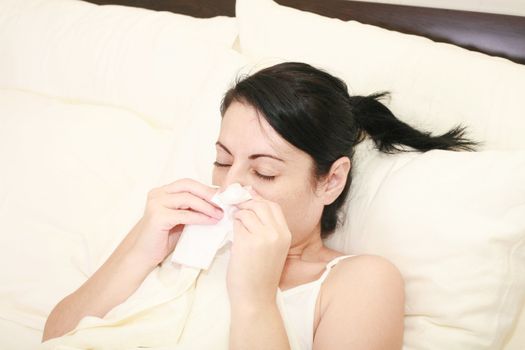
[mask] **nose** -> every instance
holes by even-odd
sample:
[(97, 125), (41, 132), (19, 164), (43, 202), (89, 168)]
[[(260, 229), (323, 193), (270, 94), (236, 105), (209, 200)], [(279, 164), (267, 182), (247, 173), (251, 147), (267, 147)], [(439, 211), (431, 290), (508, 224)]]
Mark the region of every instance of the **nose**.
[(230, 185), (234, 183), (238, 183), (242, 186), (246, 186), (251, 184), (247, 180), (247, 171), (243, 169), (239, 166), (232, 165), (228, 170), (228, 171), (220, 187), (220, 192), (222, 192)]

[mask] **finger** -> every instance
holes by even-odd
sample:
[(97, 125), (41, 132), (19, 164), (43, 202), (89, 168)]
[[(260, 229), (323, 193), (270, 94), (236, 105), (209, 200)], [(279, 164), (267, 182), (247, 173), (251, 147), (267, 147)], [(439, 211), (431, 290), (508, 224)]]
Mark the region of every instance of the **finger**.
[(193, 225), (191, 224), (200, 225), (210, 225), (217, 224), (218, 220), (201, 213), (188, 210), (175, 210), (163, 208), (162, 213), (165, 217), (165, 221), (168, 227), (164, 227), (165, 230), (170, 230), (177, 225)]
[(256, 233), (260, 231), (263, 225), (258, 217), (253, 211), (249, 210), (239, 210), (234, 213), (233, 218), (240, 221), (247, 230), (251, 233)]
[(186, 192), (182, 192), (180, 193), (176, 193), (166, 194), (159, 200), (161, 204), (167, 208), (172, 209), (190, 209), (194, 211), (202, 213), (214, 218), (221, 219), (223, 216), (223, 211), (219, 208), (203, 199), (194, 195), (194, 194)]
[(241, 220), (237, 219), (233, 222), (234, 239), (234, 243), (236, 240), (236, 236), (240, 236), (239, 235), (243, 236), (249, 234), (251, 234), (250, 233), (246, 227), (244, 225)]
[(273, 225), (276, 221), (270, 208), (268, 201), (260, 199), (254, 199), (238, 204), (237, 207), (241, 210), (249, 210), (254, 212), (259, 218), (262, 223), (266, 225)]
[(272, 216), (275, 221), (280, 227), (288, 229), (288, 225), (282, 209), (280, 205), (277, 203), (273, 202), (269, 202), (268, 204), (270, 209), (273, 214)]
[(263, 199), (258, 200), (254, 199), (237, 205), (238, 209), (245, 209), (254, 211), (259, 217), (264, 225), (273, 227), (278, 228), (281, 230), (288, 230), (288, 225), (286, 219), (282, 210), (279, 204), (274, 202)]
[(162, 187), (163, 190), (167, 193), (189, 192), (201, 198), (210, 202), (212, 198), (217, 192), (218, 188), (210, 187), (192, 179), (186, 179), (188, 178), (175, 181)]

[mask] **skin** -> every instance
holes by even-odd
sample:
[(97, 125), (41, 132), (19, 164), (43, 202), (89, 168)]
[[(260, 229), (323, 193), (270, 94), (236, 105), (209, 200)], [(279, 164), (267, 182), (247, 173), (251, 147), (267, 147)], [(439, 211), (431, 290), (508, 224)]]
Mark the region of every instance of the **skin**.
[[(324, 246), (320, 236), (320, 219), (323, 207), (336, 199), (343, 189), (350, 167), (350, 160), (344, 156), (334, 163), (328, 175), (320, 181), (312, 181), (313, 161), (310, 156), (294, 147), (281, 138), (251, 106), (233, 101), (223, 117), (217, 148), (217, 164), (213, 172), (213, 183), (223, 189), (234, 182), (253, 186), (253, 199), (239, 205), (234, 222), (234, 237), (228, 271), (227, 282), (231, 308), (230, 349), (289, 349), (289, 343), (280, 314), (275, 303), (277, 288), (283, 290), (318, 279), (328, 261), (343, 254)], [(50, 313), (45, 325), (42, 341), (61, 336), (74, 329), (84, 316), (104, 317), (112, 308), (126, 301), (150, 274), (174, 249), (185, 224), (216, 224), (223, 216), (223, 212), (210, 201), (218, 190), (190, 179), (181, 179), (151, 190), (148, 194), (143, 215), (107, 260), (76, 290), (61, 300)], [(350, 349), (400, 349), (402, 345), (404, 305), (403, 281), (397, 269), (387, 261), (377, 256), (364, 255), (345, 259), (334, 267), (323, 284), (317, 301), (314, 324), (314, 349)]]
[[(318, 181), (313, 180), (313, 158), (281, 138), (251, 105), (234, 101), (225, 112), (216, 146), (217, 156), (213, 174), (213, 184), (224, 189), (234, 182), (252, 186), (254, 199), (241, 204), (235, 216), (234, 241), (228, 274), (228, 286), (232, 311), (231, 349), (289, 349), (288, 340), (274, 299), (277, 288), (283, 290), (318, 279), (328, 261), (343, 254), (324, 246), (320, 234), (320, 220), (323, 207), (333, 202), (343, 190), (350, 167), (350, 161), (346, 156), (337, 160), (326, 177)], [(400, 349), (402, 345), (404, 305), (404, 287), (400, 273), (391, 263), (377, 256), (365, 255), (345, 259), (335, 266), (322, 286), (316, 307), (314, 326), (314, 349)]]

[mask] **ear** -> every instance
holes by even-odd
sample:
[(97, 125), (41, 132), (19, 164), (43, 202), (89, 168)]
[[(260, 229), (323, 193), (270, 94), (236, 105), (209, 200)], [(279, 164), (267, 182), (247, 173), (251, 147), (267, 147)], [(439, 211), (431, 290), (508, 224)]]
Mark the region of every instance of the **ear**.
[(320, 194), (323, 198), (323, 204), (328, 205), (334, 202), (339, 196), (344, 189), (351, 166), (350, 158), (344, 156), (335, 161), (332, 165), (329, 172), (326, 176), (322, 184)]

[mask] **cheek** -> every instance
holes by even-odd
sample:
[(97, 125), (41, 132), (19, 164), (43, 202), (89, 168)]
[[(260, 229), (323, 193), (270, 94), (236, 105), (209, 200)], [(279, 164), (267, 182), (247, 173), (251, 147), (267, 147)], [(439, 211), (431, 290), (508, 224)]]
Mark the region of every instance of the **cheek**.
[(313, 194), (309, 193), (309, 196), (303, 195), (295, 198), (295, 200), (288, 201), (283, 209), (288, 226), (294, 237), (299, 238), (310, 234), (320, 222), (323, 206), (319, 204)]
[(323, 210), (323, 206), (319, 199), (314, 195), (312, 191), (307, 185), (303, 186), (291, 186), (287, 185), (279, 189), (268, 189), (268, 195), (263, 194), (263, 189), (258, 191), (263, 197), (279, 204), (283, 212), (288, 226), (294, 237), (298, 238), (310, 234), (313, 229), (318, 225)]

